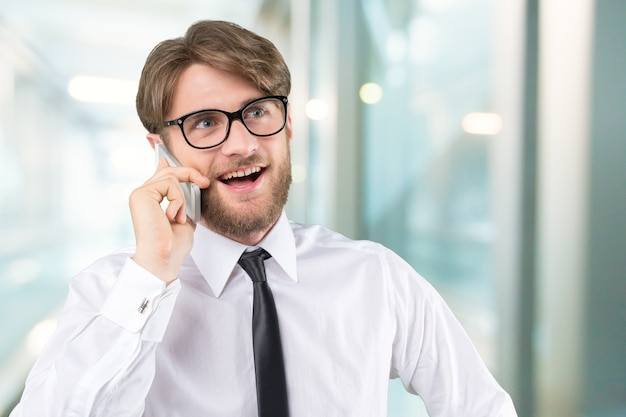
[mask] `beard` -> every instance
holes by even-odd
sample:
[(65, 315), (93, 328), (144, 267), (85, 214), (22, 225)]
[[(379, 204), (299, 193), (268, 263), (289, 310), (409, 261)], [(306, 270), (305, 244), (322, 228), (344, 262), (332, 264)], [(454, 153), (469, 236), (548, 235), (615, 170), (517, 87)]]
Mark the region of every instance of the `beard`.
[(270, 167), (273, 172), (274, 177), (269, 189), (262, 198), (258, 198), (254, 201), (248, 201), (248, 208), (243, 212), (239, 210), (233, 210), (225, 199), (217, 193), (215, 188), (211, 187), (201, 190), (202, 210), (202, 219), (209, 228), (217, 233), (237, 241), (243, 241), (254, 234), (267, 231), (273, 226), (280, 216), (288, 198), (289, 189), (292, 181), (291, 170), (290, 148), (287, 143), (285, 155), (272, 163)]

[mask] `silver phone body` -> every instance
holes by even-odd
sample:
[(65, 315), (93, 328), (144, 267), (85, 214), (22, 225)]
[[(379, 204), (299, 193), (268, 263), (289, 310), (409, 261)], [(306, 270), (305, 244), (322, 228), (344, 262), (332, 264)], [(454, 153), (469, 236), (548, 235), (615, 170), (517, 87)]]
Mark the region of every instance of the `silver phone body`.
[[(188, 218), (196, 224), (201, 219), (201, 194), (200, 189), (197, 184), (190, 182), (180, 182), (181, 186), (183, 190), (186, 202), (186, 214)], [(161, 142), (155, 145), (156, 160), (157, 166), (160, 158), (165, 158), (170, 166), (175, 167), (183, 166), (176, 159), (166, 148)]]

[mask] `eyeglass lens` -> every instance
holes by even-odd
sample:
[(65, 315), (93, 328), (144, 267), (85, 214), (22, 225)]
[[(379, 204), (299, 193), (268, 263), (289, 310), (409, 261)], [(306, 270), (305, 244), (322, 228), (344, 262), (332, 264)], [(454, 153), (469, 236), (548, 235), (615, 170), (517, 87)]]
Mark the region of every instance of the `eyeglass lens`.
[[(225, 139), (229, 131), (230, 122), (227, 114), (219, 111), (210, 110), (191, 115), (185, 119), (182, 126), (185, 136), (191, 145), (202, 148), (217, 145)], [(285, 120), (285, 108), (283, 103), (280, 99), (268, 98), (251, 103), (241, 110), (241, 120), (250, 133), (259, 136), (267, 136), (275, 134), (283, 128)]]

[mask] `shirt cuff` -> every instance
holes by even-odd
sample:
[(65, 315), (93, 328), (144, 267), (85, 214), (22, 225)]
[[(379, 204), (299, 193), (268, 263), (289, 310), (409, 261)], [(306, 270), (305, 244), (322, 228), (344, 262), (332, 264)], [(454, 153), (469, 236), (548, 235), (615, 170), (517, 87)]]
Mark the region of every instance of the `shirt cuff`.
[(165, 283), (129, 258), (124, 265), (115, 283), (100, 310), (100, 314), (120, 326), (133, 333), (137, 333), (143, 330), (141, 339), (160, 342), (163, 336), (173, 309), (175, 300), (180, 288), (180, 283), (176, 280), (166, 287)]

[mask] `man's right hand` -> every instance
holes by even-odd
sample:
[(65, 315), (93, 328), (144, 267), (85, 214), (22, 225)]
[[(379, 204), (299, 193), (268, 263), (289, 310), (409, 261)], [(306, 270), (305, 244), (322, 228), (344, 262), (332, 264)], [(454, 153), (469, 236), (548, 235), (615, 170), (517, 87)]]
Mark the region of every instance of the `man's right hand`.
[[(168, 284), (175, 280), (184, 257), (188, 255), (192, 248), (195, 225), (187, 217), (185, 211), (185, 197), (180, 182), (194, 182), (202, 189), (207, 188), (210, 183), (209, 179), (193, 168), (185, 167), (169, 167), (165, 159), (161, 159), (154, 175), (141, 186), (132, 192), (129, 201), (136, 242), (136, 250), (133, 260)], [(170, 203), (164, 212), (161, 203), (165, 197)]]

